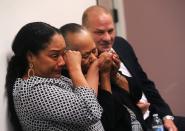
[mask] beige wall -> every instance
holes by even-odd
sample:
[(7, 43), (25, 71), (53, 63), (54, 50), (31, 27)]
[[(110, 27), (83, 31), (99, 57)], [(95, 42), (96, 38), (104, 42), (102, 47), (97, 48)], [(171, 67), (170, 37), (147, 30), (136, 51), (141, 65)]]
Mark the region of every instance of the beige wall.
[(154, 80), (161, 94), (171, 107), (174, 113), (178, 115), (185, 115), (185, 58), (184, 60), (185, 54), (185, 1), (183, 0), (124, 0), (125, 15), (126, 21), (127, 34), (127, 38), (133, 46), (136, 52), (140, 62), (144, 69), (152, 80)]

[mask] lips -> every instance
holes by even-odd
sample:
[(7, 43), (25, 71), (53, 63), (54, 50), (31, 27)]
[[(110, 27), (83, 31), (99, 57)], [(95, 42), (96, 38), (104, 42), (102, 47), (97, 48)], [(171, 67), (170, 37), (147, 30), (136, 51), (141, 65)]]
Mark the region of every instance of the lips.
[(98, 44), (101, 44), (99, 45), (106, 46), (111, 45), (111, 43), (109, 42), (102, 42)]
[(103, 41), (98, 44), (101, 46), (105, 46), (105, 47), (113, 45), (112, 44), (112, 42), (110, 41)]

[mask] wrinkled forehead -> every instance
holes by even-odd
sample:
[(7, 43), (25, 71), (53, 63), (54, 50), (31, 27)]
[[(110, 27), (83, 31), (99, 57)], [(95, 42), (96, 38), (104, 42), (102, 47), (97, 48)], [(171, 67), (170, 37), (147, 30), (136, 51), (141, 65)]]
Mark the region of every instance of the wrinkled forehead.
[(96, 12), (94, 15), (90, 16), (87, 23), (88, 23), (87, 26), (88, 29), (93, 28), (101, 28), (105, 27), (105, 26), (110, 28), (114, 28), (114, 25), (112, 16), (109, 14), (104, 13), (100, 14), (96, 14)]

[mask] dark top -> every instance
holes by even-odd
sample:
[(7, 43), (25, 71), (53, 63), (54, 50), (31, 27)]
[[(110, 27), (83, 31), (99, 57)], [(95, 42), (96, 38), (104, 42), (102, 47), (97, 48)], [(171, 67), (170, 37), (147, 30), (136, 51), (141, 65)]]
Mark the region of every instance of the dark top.
[[(131, 126), (131, 117), (129, 113), (125, 107), (123, 106), (125, 105), (130, 109), (133, 111), (137, 118), (137, 119), (141, 124), (143, 129), (145, 130), (146, 128), (146, 126), (143, 119), (143, 115), (140, 109), (136, 106), (136, 102), (137, 102), (139, 98), (141, 98), (142, 93), (140, 88), (139, 85), (135, 85), (133, 78), (128, 78), (127, 76), (127, 79), (129, 83), (129, 87), (130, 93), (120, 88), (113, 83), (112, 84), (112, 94), (104, 90), (99, 89), (98, 98), (100, 104), (103, 108), (103, 112), (101, 121), (105, 129), (105, 131), (124, 131), (122, 130), (128, 131), (132, 131)], [(138, 88), (138, 91), (136, 92), (132, 91), (133, 87)]]
[(127, 76), (127, 79), (129, 83), (129, 87), (130, 93), (128, 93), (120, 88), (113, 83), (115, 82), (111, 82), (112, 86), (112, 94), (106, 91), (102, 90), (99, 91), (98, 96), (100, 104), (103, 108), (102, 121), (104, 127), (106, 131), (131, 131), (131, 125), (130, 116), (128, 112), (124, 107), (123, 104), (127, 106), (134, 112), (137, 117), (137, 118), (142, 125), (143, 129), (146, 130), (146, 126), (144, 121), (143, 118), (141, 110), (136, 106), (136, 104), (140, 99), (142, 95), (142, 91), (143, 92), (150, 103), (151, 104), (149, 109), (151, 113), (151, 114), (156, 113), (158, 113), (160, 117), (164, 117), (166, 115), (172, 115), (172, 113), (169, 107), (162, 98), (156, 88), (154, 84), (151, 80), (149, 80), (146, 74), (143, 70), (138, 61), (133, 49), (129, 43), (127, 41), (120, 37), (116, 37), (113, 47), (113, 48), (117, 54), (118, 54), (120, 59), (124, 64), (130, 73), (131, 73), (132, 77), (128, 78)]

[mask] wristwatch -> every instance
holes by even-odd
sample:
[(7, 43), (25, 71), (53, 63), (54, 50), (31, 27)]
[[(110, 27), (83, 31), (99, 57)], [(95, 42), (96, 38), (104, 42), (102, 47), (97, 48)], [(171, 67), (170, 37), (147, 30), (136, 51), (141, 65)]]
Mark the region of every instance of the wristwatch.
[(163, 117), (163, 120), (167, 119), (174, 120), (174, 117), (170, 115), (167, 115)]

